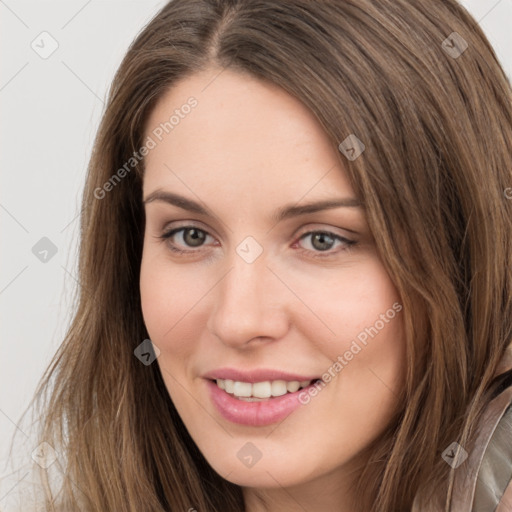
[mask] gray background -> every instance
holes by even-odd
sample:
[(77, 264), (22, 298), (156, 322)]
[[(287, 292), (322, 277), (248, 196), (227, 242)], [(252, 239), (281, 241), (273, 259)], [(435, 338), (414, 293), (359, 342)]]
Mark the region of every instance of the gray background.
[[(1, 357), (0, 364), (0, 457), (6, 453), (10, 437), (46, 366), (63, 338), (71, 317), (73, 291), (77, 287), (76, 264), (79, 203), (89, 155), (109, 84), (130, 42), (166, 1), (89, 0), (43, 1), (0, 0), (0, 47), (2, 51), (0, 86), (2, 152), (1, 157), (0, 216), (2, 238), (0, 272)], [(510, 77), (512, 73), (512, 0), (468, 0), (462, 2), (482, 25)], [(44, 237), (50, 239), (58, 252), (44, 254), (44, 243), (37, 258), (31, 249)], [(43, 59), (40, 54), (51, 49), (51, 44), (59, 46), (52, 55)], [(52, 36), (39, 36), (44, 30)]]

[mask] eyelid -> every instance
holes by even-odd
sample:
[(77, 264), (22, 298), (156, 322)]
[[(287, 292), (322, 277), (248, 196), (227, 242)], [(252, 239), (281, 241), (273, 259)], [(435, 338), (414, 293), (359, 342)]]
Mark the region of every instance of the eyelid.
[[(349, 241), (353, 241), (343, 234), (338, 233), (334, 230), (343, 228), (325, 227), (325, 225), (314, 224), (302, 227), (291, 236), (294, 238), (299, 239), (303, 237), (304, 235), (318, 232), (322, 232), (331, 234)], [(218, 238), (218, 237), (210, 232), (210, 228), (203, 227), (202, 223), (194, 221), (178, 221), (169, 223), (168, 223), (162, 228), (162, 232), (164, 235), (173, 231), (177, 231), (181, 228), (195, 228), (204, 232), (208, 235)], [(345, 230), (352, 234), (347, 236), (357, 235), (358, 233), (353, 230), (345, 229)], [(172, 223), (172, 227), (166, 227)]]
[[(359, 234), (354, 230), (352, 230), (330, 226), (326, 226), (325, 224), (312, 223), (307, 225), (306, 227), (301, 227), (294, 236), (300, 237), (306, 234), (313, 232), (320, 232), (329, 233), (340, 237), (349, 240), (351, 236), (356, 236)], [(346, 235), (337, 231), (344, 231), (349, 234)]]
[(205, 225), (199, 222), (195, 221), (188, 221), (177, 221), (166, 223), (161, 230), (162, 236), (171, 232), (186, 228), (195, 228), (204, 232), (208, 235), (218, 239), (217, 234), (213, 234), (210, 227), (205, 227)]

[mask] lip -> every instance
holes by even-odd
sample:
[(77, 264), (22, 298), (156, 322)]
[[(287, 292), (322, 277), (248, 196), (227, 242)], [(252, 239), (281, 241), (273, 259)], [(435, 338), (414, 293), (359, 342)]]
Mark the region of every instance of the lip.
[(320, 378), (320, 376), (303, 375), (285, 372), (280, 370), (268, 369), (256, 369), (245, 371), (230, 367), (226, 367), (210, 371), (201, 376), (204, 378), (211, 380), (221, 379), (226, 380), (226, 379), (243, 382), (252, 383), (277, 380), (294, 381), (298, 381), (315, 380)]
[(248, 402), (235, 398), (218, 387), (215, 381), (207, 379), (205, 381), (212, 401), (214, 405), (223, 418), (231, 422), (248, 426), (259, 427), (269, 425), (281, 421), (302, 405), (299, 399), (300, 393), (307, 392), (314, 383), (293, 393), (288, 393), (282, 396), (270, 398), (264, 401)]

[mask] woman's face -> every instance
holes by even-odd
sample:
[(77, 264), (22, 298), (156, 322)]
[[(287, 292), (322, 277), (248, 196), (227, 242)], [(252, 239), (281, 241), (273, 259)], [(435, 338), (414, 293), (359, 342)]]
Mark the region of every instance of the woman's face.
[[(146, 126), (146, 133), (155, 143), (147, 155), (143, 190), (146, 224), (140, 283), (143, 314), (150, 338), (160, 351), (157, 361), (170, 396), (187, 429), (211, 466), (227, 480), (249, 488), (282, 488), (316, 482), (324, 492), (329, 479), (337, 490), (360, 452), (384, 430), (397, 406), (397, 395), (403, 383), (405, 354), (400, 298), (377, 253), (365, 216), (339, 161), (338, 148), (330, 142), (314, 116), (301, 103), (277, 87), (233, 71), (212, 69), (183, 80), (158, 102)], [(328, 209), (322, 202), (337, 203)]]

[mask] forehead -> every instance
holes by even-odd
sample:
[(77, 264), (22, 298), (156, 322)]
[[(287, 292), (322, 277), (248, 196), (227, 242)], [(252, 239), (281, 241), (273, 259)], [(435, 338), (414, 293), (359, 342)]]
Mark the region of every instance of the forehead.
[(269, 196), (279, 195), (297, 201), (314, 187), (320, 195), (335, 190), (346, 196), (353, 194), (342, 167), (337, 148), (329, 139), (313, 114), (298, 100), (279, 87), (259, 80), (249, 75), (226, 69), (209, 69), (180, 81), (162, 97), (153, 110), (146, 125), (145, 133), (154, 139), (156, 144), (146, 157), (144, 188), (145, 195), (157, 187), (183, 188), (186, 183), (196, 191), (220, 191), (239, 197), (255, 197), (259, 193)]

